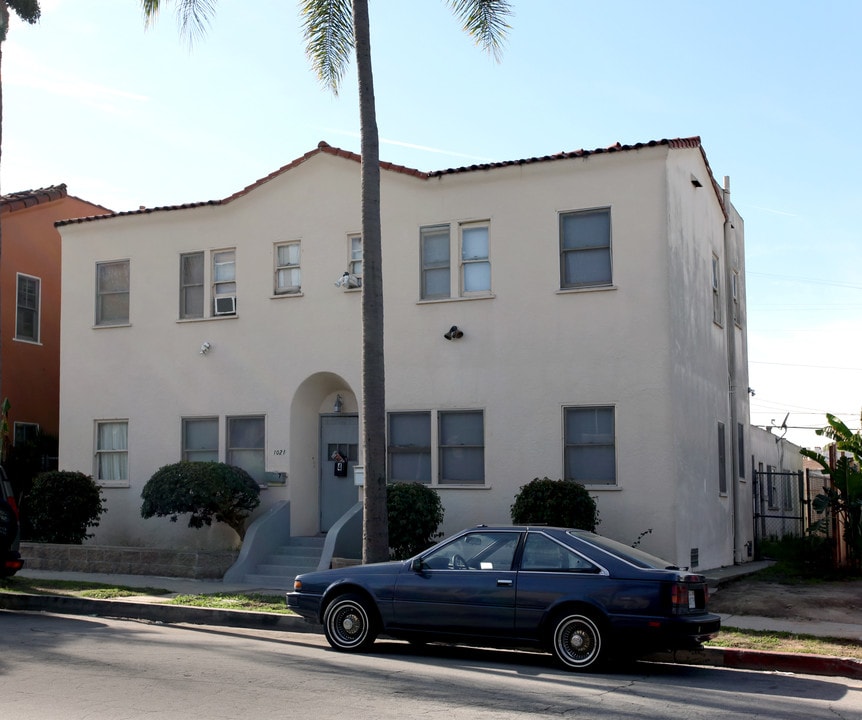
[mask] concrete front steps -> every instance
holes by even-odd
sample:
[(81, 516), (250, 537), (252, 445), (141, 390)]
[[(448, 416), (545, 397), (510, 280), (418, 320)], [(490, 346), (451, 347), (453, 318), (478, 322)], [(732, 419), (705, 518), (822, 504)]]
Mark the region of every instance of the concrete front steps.
[(256, 565), (253, 571), (245, 575), (244, 582), (261, 588), (292, 590), (294, 578), (299, 574), (316, 570), (320, 561), (326, 536), (322, 536), (291, 537), (287, 543), (276, 548), (274, 552), (264, 557), (262, 562)]

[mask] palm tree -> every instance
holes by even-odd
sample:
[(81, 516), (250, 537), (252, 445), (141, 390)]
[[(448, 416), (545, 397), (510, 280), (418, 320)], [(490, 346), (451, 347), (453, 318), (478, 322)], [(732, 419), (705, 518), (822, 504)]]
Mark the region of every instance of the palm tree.
[[(385, 384), (384, 361), (379, 144), (371, 58), (368, 0), (299, 0), (306, 45), (306, 53), (315, 72), (323, 84), (337, 94), (343, 75), (351, 56), (355, 52), (359, 90), (361, 134), (361, 214), (363, 253), (362, 318), (362, 435), (365, 471), (363, 529), (363, 562), (375, 562), (389, 559), (388, 520), (386, 503)], [(509, 27), (506, 20), (511, 11), (508, 0), (446, 0), (466, 32), (497, 59)], [(205, 30), (217, 0), (176, 0), (181, 30), (189, 39)], [(160, 0), (141, 0), (146, 19), (151, 22), (159, 10)]]
[[(38, 0), (0, 0), (0, 67), (2, 67), (2, 45), (7, 36), (10, 18), (10, 9), (14, 11), (21, 19), (33, 25), (40, 18), (40, 9)], [(2, 117), (3, 113), (2, 96), (2, 82), (0, 82), (0, 157), (2, 157)], [(2, 231), (0, 231), (0, 259), (2, 259)], [(0, 399), (2, 399), (2, 382), (0, 382)], [(0, 350), (2, 350), (2, 338), (0, 338)]]

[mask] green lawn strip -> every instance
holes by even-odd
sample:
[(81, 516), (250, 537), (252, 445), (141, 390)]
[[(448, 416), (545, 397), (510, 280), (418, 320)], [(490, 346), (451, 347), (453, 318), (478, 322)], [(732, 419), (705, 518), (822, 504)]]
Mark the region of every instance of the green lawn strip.
[(108, 599), (135, 596), (162, 596), (171, 594), (171, 590), (149, 587), (134, 587), (74, 580), (39, 579), (19, 576), (0, 580), (0, 592), (24, 594), (51, 595), (64, 595), (78, 597), (100, 599)]
[(283, 596), (271, 595), (232, 593), (215, 593), (202, 595), (179, 595), (167, 601), (168, 604), (219, 609), (229, 609), (264, 612), (289, 615), (295, 614), (288, 609)]
[(706, 643), (706, 647), (720, 647), (800, 654), (824, 655), (862, 660), (862, 644), (845, 639), (820, 637), (786, 632), (753, 630), (722, 626), (719, 636), (715, 639)]

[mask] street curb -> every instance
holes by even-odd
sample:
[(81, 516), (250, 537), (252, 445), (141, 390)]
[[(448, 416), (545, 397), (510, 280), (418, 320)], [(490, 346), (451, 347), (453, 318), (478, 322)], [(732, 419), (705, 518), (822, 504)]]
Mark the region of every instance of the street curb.
[[(40, 612), (150, 621), (171, 624), (190, 624), (277, 630), (290, 632), (317, 633), (321, 628), (297, 616), (279, 615), (273, 613), (178, 606), (147, 602), (136, 602), (90, 599), (64, 596), (15, 594), (0, 592), (0, 609), (17, 611)], [(700, 650), (684, 650), (649, 654), (641, 659), (645, 661), (751, 670), (781, 672), (862, 679), (862, 660), (805, 654), (793, 654), (714, 647), (706, 647)]]
[(122, 619), (142, 620), (172, 624), (184, 623), (206, 625), (218, 625), (256, 629), (274, 629), (292, 632), (315, 632), (317, 628), (298, 616), (262, 612), (169, 605), (149, 602), (128, 602), (60, 596), (0, 593), (0, 609), (35, 612), (95, 616)]
[(814, 675), (837, 676), (848, 678), (862, 679), (862, 661), (848, 658), (807, 654), (794, 654), (720, 647), (705, 647), (700, 650), (681, 650), (673, 652), (654, 653), (641, 659), (650, 661), (692, 665), (705, 665), (717, 667)]

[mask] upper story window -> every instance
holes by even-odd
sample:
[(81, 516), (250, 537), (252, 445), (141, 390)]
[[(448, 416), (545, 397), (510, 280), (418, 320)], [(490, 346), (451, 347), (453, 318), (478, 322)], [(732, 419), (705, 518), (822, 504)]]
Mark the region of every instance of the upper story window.
[(612, 285), (611, 258), (611, 239), (610, 208), (564, 213), (560, 214), (561, 288), (565, 289)]
[(204, 284), (205, 260), (203, 252), (194, 252), (180, 255), (180, 318), (184, 319), (195, 318), (202, 318), (204, 314)]
[(212, 288), (213, 296), (213, 315), (236, 315), (236, 262), (234, 249), (213, 252), (212, 276), (213, 280)]
[(40, 339), (40, 296), (41, 284), (39, 278), (17, 274), (17, 305), (15, 335), (15, 339), (29, 341), (38, 343)]
[(585, 485), (616, 485), (615, 438), (615, 425), (614, 408), (610, 406), (598, 407), (564, 407), (564, 479), (573, 480)]
[(461, 290), (464, 295), (489, 293), (491, 289), (491, 273), (489, 257), (489, 227), (487, 223), (461, 224)]
[(275, 294), (296, 294), (301, 291), (300, 244), (299, 240), (275, 245), (275, 257), (276, 261), (275, 276)]
[(361, 278), (363, 274), (363, 247), (361, 235), (348, 235), (349, 249), (349, 257), (348, 272), (351, 274)]
[(721, 266), (720, 261), (717, 255), (712, 254), (712, 288), (713, 310), (713, 319), (716, 324), (721, 325), (722, 321), (721, 278)]
[(451, 294), (450, 267), (450, 230), (448, 225), (440, 225), (420, 228), (420, 237), (422, 268), (421, 291), (421, 299), (428, 299), (449, 298)]
[(14, 426), (13, 445), (20, 446), (35, 442), (38, 438), (40, 429), (39, 425), (35, 423), (21, 422), (15, 421)]
[(130, 260), (110, 262), (101, 262), (96, 264), (96, 326), (102, 326), (129, 324), (130, 268)]
[(738, 270), (734, 270), (732, 276), (731, 281), (733, 322), (737, 325), (741, 325), (740, 304), (740, 300), (739, 296), (740, 292), (740, 278)]
[[(421, 264), (421, 299), (430, 300), (491, 294), (491, 272), (489, 248), (489, 222), (460, 223), (454, 236), (450, 224), (433, 225), (420, 228)], [(453, 236), (459, 245), (452, 249)], [(453, 257), (458, 259), (453, 269)]]

